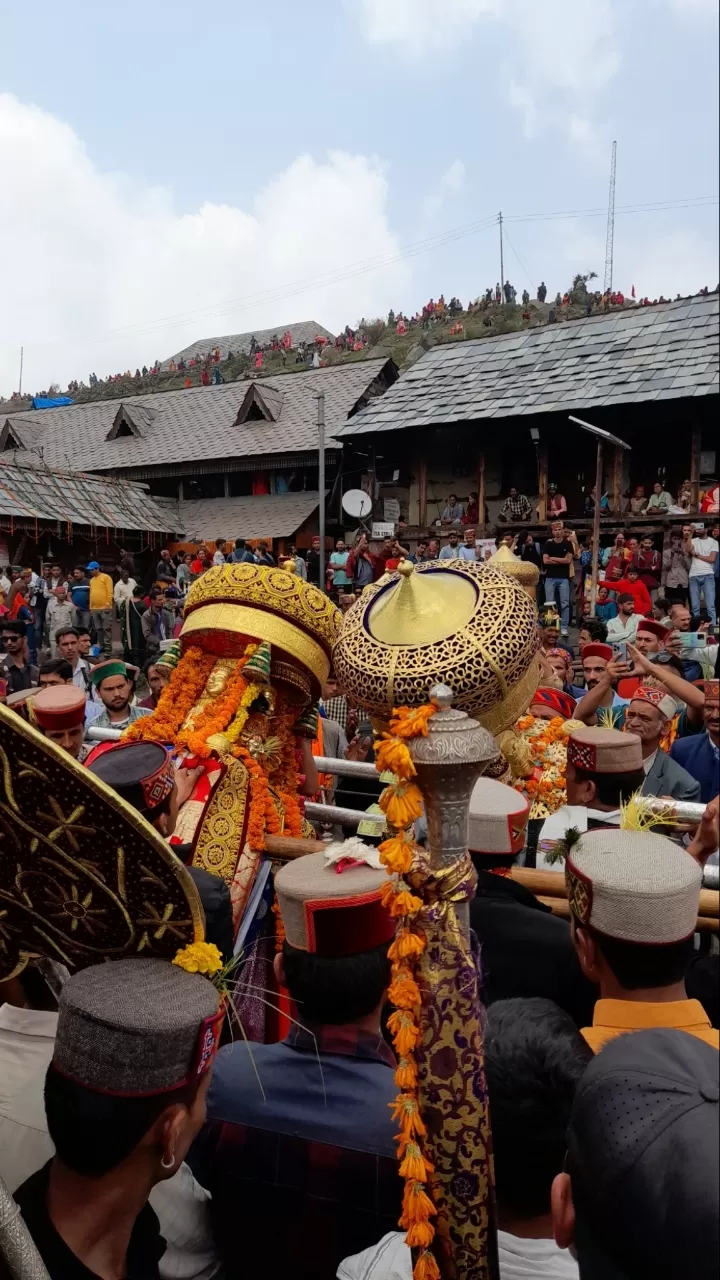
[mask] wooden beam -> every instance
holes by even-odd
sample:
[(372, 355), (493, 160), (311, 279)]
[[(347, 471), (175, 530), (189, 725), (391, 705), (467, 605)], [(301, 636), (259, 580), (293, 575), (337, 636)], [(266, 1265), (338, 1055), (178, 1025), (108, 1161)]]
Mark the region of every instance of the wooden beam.
[(612, 483), (612, 493), (611, 498), (612, 508), (613, 514), (621, 514), (622, 509), (623, 455), (624, 451), (618, 446), (615, 446), (613, 460)]
[(700, 427), (694, 427), (692, 432), (691, 445), (690, 476), (692, 496), (691, 501), (691, 512), (697, 513), (699, 506), (699, 489), (702, 434)]
[(427, 522), (427, 463), (424, 455), (419, 462), (418, 485), (418, 503), (419, 513), (418, 524), (422, 527), (426, 526)]
[(546, 444), (541, 444), (538, 449), (538, 490), (539, 494), (538, 511), (538, 517), (540, 522), (544, 522), (548, 519), (547, 512), (548, 478), (548, 454)]
[(485, 511), (486, 499), (485, 470), (485, 453), (481, 451), (478, 458), (478, 518), (479, 528), (478, 532), (486, 533)]

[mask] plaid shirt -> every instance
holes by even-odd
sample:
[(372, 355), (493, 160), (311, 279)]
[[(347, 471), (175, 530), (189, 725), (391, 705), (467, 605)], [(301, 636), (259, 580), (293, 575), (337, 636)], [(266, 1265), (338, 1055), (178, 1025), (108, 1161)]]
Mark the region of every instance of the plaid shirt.
[[(396, 1094), (393, 1054), (381, 1037), (347, 1028), (321, 1027), (314, 1034), (295, 1026), (286, 1040), (278, 1045), (252, 1045), (251, 1056), (243, 1042), (224, 1048), (217, 1057), (208, 1104), (208, 1120), (190, 1155), (190, 1163), (200, 1183), (211, 1192), (214, 1234), (224, 1262), (227, 1280), (255, 1275), (270, 1280), (334, 1280), (340, 1260), (377, 1242), (386, 1232), (397, 1229), (402, 1190), (395, 1153), (394, 1130), (389, 1105)], [(257, 1076), (266, 1094), (263, 1101)]]
[(343, 729), (347, 729), (349, 710), (347, 698), (343, 694), (329, 699), (321, 701), (321, 706), (327, 718), (335, 721), (340, 724)]
[(523, 521), (529, 519), (532, 513), (532, 508), (529, 500), (524, 494), (518, 494), (516, 498), (507, 497), (500, 514), (507, 519), (514, 521)]

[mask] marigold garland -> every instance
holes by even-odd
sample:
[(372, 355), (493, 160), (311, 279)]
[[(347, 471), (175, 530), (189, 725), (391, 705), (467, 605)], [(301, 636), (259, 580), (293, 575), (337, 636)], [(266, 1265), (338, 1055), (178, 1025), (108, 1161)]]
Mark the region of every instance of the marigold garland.
[(295, 715), (291, 712), (285, 711), (278, 717), (277, 734), (281, 744), (282, 756), (280, 765), (273, 775), (271, 781), (283, 806), (285, 815), (285, 833), (298, 839), (302, 834), (302, 811), (298, 797), (300, 784), (296, 752), (296, 742), (293, 730)]
[[(416, 922), (424, 903), (400, 880), (391, 879), (384, 889), (382, 901), (398, 921), (396, 936), (387, 953), (392, 965), (388, 996), (395, 1009), (388, 1020), (398, 1061), (394, 1079), (400, 1091), (393, 1105), (393, 1118), (401, 1127), (397, 1136), (401, 1175), (406, 1181), (400, 1225), (406, 1232), (406, 1244), (420, 1252), (414, 1267), (414, 1280), (439, 1280), (440, 1273), (436, 1258), (429, 1252), (436, 1230), (429, 1219), (438, 1212), (423, 1187), (433, 1169), (421, 1147), (427, 1132), (417, 1103), (418, 1073), (414, 1052), (420, 1041), (421, 992), (415, 977), (415, 965), (427, 946), (425, 936)], [(379, 854), (389, 876), (405, 876), (412, 868), (416, 845), (409, 827), (423, 811), (422, 792), (412, 780), (417, 774), (406, 739), (428, 735), (428, 724), (437, 707), (429, 705), (418, 708), (396, 708), (390, 720), (390, 730), (376, 747), (376, 766), (379, 772), (391, 771), (397, 779), (386, 788), (379, 799), (392, 833), (379, 847)]]
[(543, 814), (554, 812), (567, 802), (565, 780), (567, 749), (567, 741), (576, 723), (556, 717), (548, 721), (528, 714), (518, 719), (516, 728), (522, 739), (528, 745), (534, 766), (531, 777), (514, 779), (513, 786), (531, 800), (530, 817), (538, 816), (537, 809)]
[(223, 733), (236, 717), (249, 686), (242, 673), (242, 669), (257, 646), (253, 644), (247, 646), (243, 656), (238, 660), (235, 670), (228, 678), (221, 694), (217, 697), (210, 700), (202, 710), (191, 728), (180, 730), (176, 737), (176, 746), (185, 746), (191, 755), (204, 759), (208, 758), (213, 752), (207, 741), (216, 734)]
[(161, 696), (153, 714), (137, 720), (124, 731), (122, 741), (149, 741), (175, 744), (177, 735), (185, 720), (201, 697), (208, 679), (217, 660), (216, 655), (206, 654), (199, 648), (190, 648), (181, 658)]

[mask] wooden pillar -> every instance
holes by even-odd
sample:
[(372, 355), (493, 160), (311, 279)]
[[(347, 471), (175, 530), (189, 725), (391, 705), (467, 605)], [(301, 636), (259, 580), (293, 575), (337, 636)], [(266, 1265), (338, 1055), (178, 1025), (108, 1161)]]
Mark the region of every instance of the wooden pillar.
[(485, 457), (484, 452), (480, 452), (478, 459), (478, 506), (479, 528), (478, 532), (486, 533), (485, 507), (486, 503), (485, 462)]
[(619, 446), (615, 446), (613, 458), (612, 484), (611, 503), (613, 514), (621, 514), (622, 508), (623, 466), (623, 451)]
[(701, 427), (694, 427), (692, 432), (691, 445), (690, 476), (692, 496), (691, 501), (691, 513), (697, 513), (699, 506), (699, 494), (700, 462), (702, 438)]
[(540, 444), (538, 448), (538, 490), (539, 494), (538, 511), (538, 517), (540, 522), (547, 521), (548, 475), (548, 453), (546, 444)]
[(418, 525), (423, 528), (427, 525), (427, 463), (424, 455), (419, 461), (418, 484)]

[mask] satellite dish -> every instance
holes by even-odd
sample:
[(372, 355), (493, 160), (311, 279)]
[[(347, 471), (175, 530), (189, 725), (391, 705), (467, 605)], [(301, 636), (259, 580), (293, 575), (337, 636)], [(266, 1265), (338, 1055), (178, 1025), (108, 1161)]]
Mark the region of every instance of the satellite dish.
[(370, 496), (363, 489), (350, 489), (342, 496), (342, 506), (344, 511), (353, 518), (362, 519), (369, 515), (372, 509), (372, 502)]

